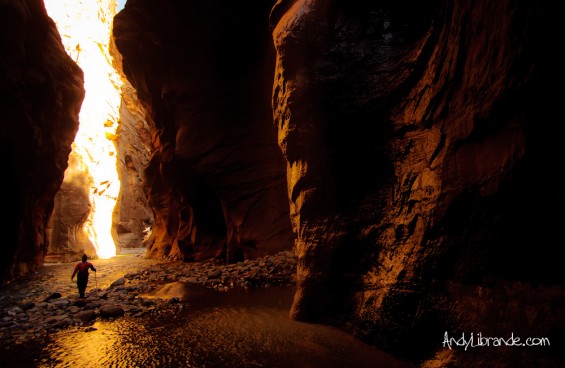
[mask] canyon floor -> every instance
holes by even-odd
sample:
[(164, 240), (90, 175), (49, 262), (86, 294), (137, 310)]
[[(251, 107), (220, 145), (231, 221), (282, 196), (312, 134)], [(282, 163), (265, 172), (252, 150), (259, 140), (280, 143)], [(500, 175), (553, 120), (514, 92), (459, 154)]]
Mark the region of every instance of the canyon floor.
[(75, 263), (48, 264), (32, 275), (0, 289), (0, 367), (50, 367), (82, 365), (92, 367), (122, 366), (127, 367), (332, 367), (408, 367), (412, 365), (371, 347), (335, 328), (293, 321), (288, 316), (294, 292), (295, 259), (290, 251), (254, 260), (227, 265), (213, 260), (189, 263), (170, 260), (144, 259), (142, 249), (126, 251), (114, 258), (91, 260), (98, 272), (91, 274), (85, 300), (78, 298), (76, 283), (70, 279)]

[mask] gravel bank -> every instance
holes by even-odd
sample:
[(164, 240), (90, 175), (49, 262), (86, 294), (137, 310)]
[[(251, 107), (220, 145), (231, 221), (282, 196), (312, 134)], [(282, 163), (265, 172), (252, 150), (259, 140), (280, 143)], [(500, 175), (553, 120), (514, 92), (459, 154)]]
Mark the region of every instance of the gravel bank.
[(108, 259), (92, 261), (97, 269), (96, 278), (91, 273), (86, 299), (79, 299), (75, 283), (69, 280), (75, 263), (47, 265), (30, 277), (16, 282), (0, 289), (0, 336), (5, 348), (11, 345), (26, 343), (45, 338), (50, 334), (69, 327), (82, 328), (87, 332), (93, 329), (92, 322), (102, 318), (110, 320), (124, 316), (135, 318), (150, 314), (173, 314), (191, 306), (181, 297), (185, 285), (198, 285), (221, 292), (229, 293), (231, 289), (265, 287), (272, 285), (293, 285), (296, 266), (294, 253), (288, 251), (250, 261), (227, 265), (217, 260), (189, 263), (165, 260), (147, 260), (140, 251)]

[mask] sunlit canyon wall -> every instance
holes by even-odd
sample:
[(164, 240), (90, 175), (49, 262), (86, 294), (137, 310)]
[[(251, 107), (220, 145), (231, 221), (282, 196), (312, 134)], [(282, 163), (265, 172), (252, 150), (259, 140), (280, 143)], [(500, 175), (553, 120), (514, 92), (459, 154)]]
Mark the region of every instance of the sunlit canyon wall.
[(4, 197), (2, 210), (4, 214), (0, 227), (2, 236), (0, 247), (0, 283), (28, 274), (42, 264), (48, 247), (47, 223), (54, 207), (54, 197), (62, 182), (73, 140), (78, 128), (78, 116), (84, 95), (82, 71), (66, 53), (54, 24), (47, 15), (42, 2), (32, 0), (0, 2), (0, 108), (1, 112), (0, 149), (4, 162), (0, 187)]
[(187, 260), (220, 257), (229, 261), (251, 258), (291, 248), (293, 244), (288, 206), (285, 165), (276, 140), (276, 130), (272, 123), (271, 96), (274, 55), (268, 24), (268, 16), (272, 4), (267, 1), (251, 1), (243, 3), (172, 1), (161, 3), (145, 1), (129, 1), (114, 21), (114, 34), (117, 46), (123, 57), (123, 71), (137, 91), (140, 101), (148, 112), (155, 152), (146, 171), (148, 196), (155, 215), (152, 235), (148, 244), (151, 257), (167, 256)]
[(563, 216), (547, 215), (565, 203), (563, 182), (558, 178), (565, 166), (564, 154), (554, 130), (559, 116), (559, 99), (549, 87), (564, 75), (557, 65), (553, 43), (557, 43), (553, 10), (538, 1), (438, 1), (362, 2), (279, 0), (270, 17), (277, 57), (272, 105), (280, 144), (286, 158), (291, 216), (297, 245), (299, 287), (291, 313), (294, 318), (342, 323), (365, 340), (397, 354), (434, 366), (481, 366), (486, 362), (511, 357), (516, 365), (525, 364), (528, 354), (550, 354), (538, 351), (519, 352), (510, 348), (487, 351), (459, 351), (442, 348), (444, 333), (481, 332), (487, 336), (562, 336), (563, 324), (560, 303), (564, 275), (560, 270), (557, 245)]
[(80, 124), (62, 186), (55, 199), (55, 207), (50, 224), (50, 243), (47, 261), (67, 261), (79, 259), (83, 252), (90, 256), (109, 257), (116, 254), (116, 247), (143, 246), (143, 229), (150, 224), (151, 215), (147, 208), (142, 189), (141, 173), (147, 164), (149, 140), (144, 115), (135, 99), (135, 94), (130, 93), (131, 87), (120, 74), (121, 57), (113, 45), (111, 34), (113, 17), (116, 13), (116, 2), (112, 0), (84, 1), (56, 0), (44, 0), (50, 16), (55, 20), (67, 52), (84, 71), (86, 95), (80, 113)]
[(118, 249), (146, 247), (145, 241), (150, 234), (153, 221), (153, 213), (149, 206), (147, 196), (145, 192), (145, 170), (148, 165), (153, 150), (150, 130), (147, 121), (146, 113), (139, 101), (135, 90), (122, 72), (122, 59), (111, 36), (110, 53), (112, 55), (115, 69), (120, 72), (120, 77), (122, 81), (121, 90), (120, 120), (117, 130), (116, 142), (118, 159), (117, 166), (120, 183), (120, 190), (113, 215), (112, 233)]

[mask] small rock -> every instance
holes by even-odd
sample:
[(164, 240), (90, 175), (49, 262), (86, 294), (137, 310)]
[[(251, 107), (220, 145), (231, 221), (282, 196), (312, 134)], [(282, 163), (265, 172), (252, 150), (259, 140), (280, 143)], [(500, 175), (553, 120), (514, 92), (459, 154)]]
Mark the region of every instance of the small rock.
[(74, 301), (73, 305), (79, 307), (84, 307), (87, 303), (88, 302), (84, 299), (78, 299)]
[(90, 332), (95, 331), (98, 329), (96, 328), (92, 327), (88, 327), (84, 329), (84, 332)]
[(122, 277), (113, 282), (110, 286), (110, 288), (111, 288), (124, 285), (125, 283), (125, 279), (126, 278)]
[(20, 308), (25, 311), (26, 310), (27, 310), (31, 309), (35, 307), (35, 303), (31, 302), (26, 302), (28, 303), (24, 303), (20, 305)]
[(125, 312), (123, 308), (117, 305), (111, 304), (107, 304), (100, 307), (100, 316), (104, 318), (117, 317), (123, 316)]
[(45, 302), (47, 302), (53, 299), (61, 298), (63, 294), (56, 292), (50, 295), (43, 300)]
[(213, 271), (208, 274), (208, 278), (210, 279), (214, 279), (219, 278), (222, 274), (222, 270), (220, 269), (216, 269), (218, 270)]
[(92, 310), (84, 310), (86, 311), (82, 311), (75, 314), (74, 317), (83, 321), (90, 321), (96, 318), (96, 313)]
[(58, 328), (60, 329), (68, 327), (72, 325), (73, 323), (72, 319), (71, 319), (67, 317), (67, 318), (62, 319), (54, 324), (53, 325), (54, 328)]
[(84, 306), (85, 311), (86, 310), (93, 310), (99, 308), (102, 304), (102, 303), (97, 301), (93, 301), (88, 303)]
[(76, 306), (71, 306), (67, 308), (67, 312), (71, 314), (74, 314), (79, 312), (80, 310), (81, 312), (81, 308)]
[(46, 319), (45, 322), (47, 324), (53, 325), (69, 317), (66, 315), (58, 315), (56, 316), (51, 316)]
[(143, 300), (142, 305), (143, 306), (148, 307), (152, 306), (156, 304), (153, 300)]
[(18, 307), (19, 306), (15, 306), (7, 310), (5, 310), (7, 315), (12, 316), (16, 316), (18, 314), (23, 312), (22, 308)]
[(71, 302), (67, 299), (60, 299), (58, 300), (54, 300), (50, 301), (50, 303), (56, 306), (61, 308), (64, 307), (68, 306), (70, 303)]

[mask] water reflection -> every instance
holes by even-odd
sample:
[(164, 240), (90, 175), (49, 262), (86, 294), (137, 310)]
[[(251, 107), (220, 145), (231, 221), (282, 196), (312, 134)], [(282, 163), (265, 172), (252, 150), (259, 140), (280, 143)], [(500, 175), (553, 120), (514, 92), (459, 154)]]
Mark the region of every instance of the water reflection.
[(239, 292), (219, 293), (199, 288), (187, 290), (185, 297), (191, 307), (181, 308), (174, 315), (146, 317), (134, 319), (127, 317), (110, 322), (100, 321), (93, 325), (97, 330), (89, 332), (82, 330), (67, 330), (54, 335), (53, 341), (43, 348), (40, 358), (35, 359), (36, 366), (45, 367), (214, 367), (404, 367), (410, 366), (362, 343), (351, 336), (333, 328), (294, 321), (287, 317), (294, 290), (287, 287), (272, 288)]

